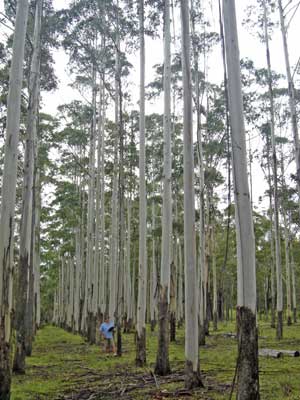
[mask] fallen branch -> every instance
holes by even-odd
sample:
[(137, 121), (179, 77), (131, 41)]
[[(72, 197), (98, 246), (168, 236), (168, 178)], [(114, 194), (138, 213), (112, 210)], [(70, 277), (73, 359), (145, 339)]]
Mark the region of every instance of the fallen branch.
[(280, 350), (283, 355), (285, 355), (293, 357), (299, 357), (300, 353), (299, 351), (282, 350)]
[(278, 358), (282, 357), (282, 352), (277, 350), (271, 349), (260, 349), (259, 351), (259, 355), (262, 356), (270, 357), (274, 358)]

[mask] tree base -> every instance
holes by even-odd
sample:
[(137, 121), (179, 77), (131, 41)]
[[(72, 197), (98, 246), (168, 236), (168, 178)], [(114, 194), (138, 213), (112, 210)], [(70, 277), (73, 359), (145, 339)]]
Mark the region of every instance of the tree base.
[(146, 331), (143, 327), (141, 335), (139, 336), (137, 332), (136, 337), (136, 366), (139, 367), (144, 367), (146, 364)]
[(118, 322), (117, 325), (117, 354), (120, 358), (122, 355), (122, 337), (121, 326)]
[(176, 316), (175, 312), (172, 312), (170, 316), (170, 340), (171, 342), (175, 342), (176, 340)]
[(194, 389), (192, 388), (204, 387), (204, 386), (201, 380), (200, 373), (199, 369), (196, 371), (193, 370), (193, 365), (191, 361), (186, 361), (185, 368), (185, 388), (189, 390)]
[(276, 328), (275, 317), (275, 311), (272, 305), (271, 314), (271, 328), (275, 329)]
[(17, 373), (18, 374), (25, 374), (25, 359), (26, 355), (25, 348), (25, 342), (23, 338), (18, 338), (20, 339), (17, 339), (16, 347), (14, 356), (13, 367), (13, 372)]
[(213, 330), (216, 331), (217, 331), (218, 318), (217, 313), (218, 312), (214, 312), (213, 315)]
[(297, 310), (295, 307), (293, 310), (293, 320), (295, 324), (297, 321)]
[(4, 323), (0, 325), (0, 399), (3, 400), (9, 400), (10, 398), (11, 375), (9, 358), (10, 348), (9, 344), (5, 342), (4, 337)]
[(151, 332), (154, 332), (155, 330), (156, 324), (156, 320), (151, 320), (150, 323), (151, 328)]
[(260, 400), (259, 389), (259, 379), (258, 356), (258, 334), (256, 326), (256, 316), (251, 310), (245, 307), (237, 307), (237, 314), (238, 338), (238, 347), (237, 376), (238, 387), (237, 390), (237, 400)]
[(158, 345), (156, 362), (155, 369), (155, 374), (162, 376), (168, 375), (171, 371), (169, 361), (169, 322), (168, 303), (168, 299), (167, 295), (168, 293), (167, 288), (161, 288), (160, 293), (159, 309), (158, 328)]
[(292, 319), (290, 315), (289, 315), (287, 319), (287, 325), (290, 326), (292, 325)]
[(283, 328), (282, 311), (277, 311), (277, 320), (276, 335), (276, 339), (280, 340), (281, 339), (282, 339)]
[(96, 342), (96, 328), (97, 330), (96, 324), (97, 320), (95, 315), (94, 314), (90, 312), (89, 314), (88, 312), (88, 328), (87, 337), (90, 344), (95, 344)]
[(204, 346), (206, 342), (206, 330), (204, 325), (200, 325), (199, 323), (199, 346)]

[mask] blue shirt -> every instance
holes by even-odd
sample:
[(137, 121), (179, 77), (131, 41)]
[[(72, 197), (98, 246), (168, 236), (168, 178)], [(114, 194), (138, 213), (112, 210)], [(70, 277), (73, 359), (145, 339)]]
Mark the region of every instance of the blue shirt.
[[(100, 327), (100, 331), (104, 336), (107, 339), (113, 339), (113, 329), (110, 328), (112, 328), (114, 327), (114, 324), (110, 322), (109, 323), (103, 322)], [(110, 332), (109, 329), (110, 329), (112, 330)]]

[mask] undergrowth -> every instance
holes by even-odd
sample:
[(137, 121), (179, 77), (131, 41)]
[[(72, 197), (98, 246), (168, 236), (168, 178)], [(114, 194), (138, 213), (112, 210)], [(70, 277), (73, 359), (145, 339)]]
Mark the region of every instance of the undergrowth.
[[(81, 336), (72, 334), (54, 326), (46, 326), (39, 331), (36, 337), (32, 356), (27, 359), (26, 375), (13, 375), (12, 394), (11, 400), (90, 399), (121, 399), (129, 400), (166, 399), (229, 399), (230, 392), (236, 364), (237, 348), (236, 338), (226, 336), (226, 333), (235, 332), (235, 323), (229, 322), (218, 325), (218, 330), (207, 337), (205, 346), (200, 347), (200, 365), (204, 388), (192, 393), (184, 390), (184, 333), (182, 329), (178, 330), (176, 343), (170, 343), (170, 361), (172, 372), (170, 376), (163, 378), (153, 375), (157, 345), (157, 332), (147, 331), (147, 367), (142, 369), (134, 367), (135, 353), (134, 334), (123, 334), (123, 357), (115, 357), (105, 354), (102, 345), (89, 345)], [(279, 359), (260, 357), (260, 383), (261, 399), (276, 400), (286, 399), (300, 400), (300, 358), (284, 357)], [(275, 340), (275, 330), (270, 328), (269, 322), (259, 321), (259, 347), (288, 350), (300, 350), (300, 333), (299, 324), (284, 327), (284, 338), (280, 341)]]

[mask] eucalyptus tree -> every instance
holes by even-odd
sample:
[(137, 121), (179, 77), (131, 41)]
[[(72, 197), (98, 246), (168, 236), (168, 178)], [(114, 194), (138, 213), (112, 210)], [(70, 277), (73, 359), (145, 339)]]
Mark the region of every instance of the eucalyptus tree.
[(170, 271), (172, 259), (172, 198), (171, 193), (172, 189), (171, 176), (172, 173), (171, 168), (172, 163), (171, 156), (171, 41), (170, 18), (170, 4), (169, 0), (165, 0), (164, 5), (164, 127), (164, 161), (163, 184), (162, 226), (162, 239), (161, 262), (160, 284), (159, 293), (159, 313), (158, 317), (159, 323), (159, 333), (157, 355), (155, 370), (159, 375), (165, 375), (170, 372), (169, 357), (169, 321), (170, 317), (169, 313), (170, 295)]
[(144, 27), (144, 0), (139, 0), (139, 23), (140, 45), (140, 126), (139, 124), (140, 134), (139, 163), (139, 264), (138, 287), (137, 320), (137, 336), (136, 359), (136, 364), (139, 366), (144, 366), (146, 362), (146, 328), (145, 324), (146, 312), (147, 280), (147, 237), (146, 232), (147, 228), (146, 223), (147, 219), (146, 196), (145, 167), (145, 50)]
[(265, 0), (263, 1), (264, 21), (264, 37), (266, 48), (266, 52), (268, 75), (268, 84), (270, 107), (270, 124), (271, 136), (272, 158), (272, 165), (274, 184), (274, 191), (273, 195), (274, 203), (274, 223), (275, 245), (275, 255), (277, 291), (277, 338), (282, 339), (283, 321), (282, 322), (283, 301), (282, 283), (281, 260), (280, 237), (279, 226), (278, 182), (277, 161), (275, 134), (275, 117), (274, 102), (272, 78), (271, 63), (269, 44), (268, 21), (267, 5)]
[[(25, 349), (26, 327), (28, 327), (27, 320), (29, 317), (27, 310), (29, 285), (28, 278), (30, 274), (29, 268), (30, 264), (30, 254), (32, 247), (31, 243), (32, 239), (32, 217), (33, 195), (34, 171), (35, 144), (37, 137), (36, 133), (37, 129), (37, 119), (39, 95), (39, 82), (41, 35), (42, 9), (44, 3), (40, 0), (36, 3), (35, 18), (35, 24), (33, 42), (33, 50), (30, 73), (29, 96), (29, 103), (27, 119), (27, 133), (24, 166), (23, 198), (22, 205), (22, 213), (20, 233), (20, 251), (18, 269), (18, 280), (16, 300), (16, 349), (14, 357), (13, 371), (25, 373)], [(32, 293), (34, 288), (30, 288)]]
[(244, 124), (240, 64), (238, 38), (235, 5), (235, 0), (223, 0), (223, 13), (225, 32), (226, 62), (228, 74), (228, 82), (229, 104), (231, 123), (232, 151), (234, 178), (237, 247), (238, 279), (237, 323), (239, 340), (238, 344), (239, 360), (237, 370), (238, 386), (237, 399), (259, 399), (258, 341), (258, 336), (256, 324), (256, 291), (255, 248), (253, 224), (249, 192), (247, 172), (245, 131)]
[(282, 5), (282, 0), (278, 0), (278, 4), (281, 30), (283, 43), (286, 72), (288, 88), (290, 115), (291, 124), (294, 143), (294, 147), (296, 166), (296, 179), (298, 192), (299, 212), (300, 217), (300, 148), (298, 126), (298, 121), (296, 109), (295, 90), (293, 78), (290, 65), (289, 51), (288, 47), (287, 38), (287, 30), (288, 28), (286, 24), (283, 6)]
[(23, 76), (24, 49), (28, 14), (28, 0), (18, 0), (13, 45), (13, 49), (10, 73), (9, 88), (7, 103), (7, 124), (5, 144), (5, 152), (2, 191), (0, 223), (0, 326), (0, 397), (4, 400), (10, 399), (10, 386), (11, 382), (10, 359), (12, 304), (13, 278), (13, 259), (14, 227), (16, 188), (17, 166), (20, 117), (21, 95)]
[(189, 6), (186, 1), (181, 0), (180, 5), (181, 6), (182, 52), (183, 85), (184, 103), (184, 124), (183, 128), (184, 140), (184, 248), (185, 270), (185, 351), (186, 362), (185, 383), (187, 388), (192, 388), (201, 385), (199, 361), (198, 340), (198, 295), (196, 262), (195, 223), (194, 184), (193, 134), (192, 123), (192, 89), (191, 82), (190, 49)]

